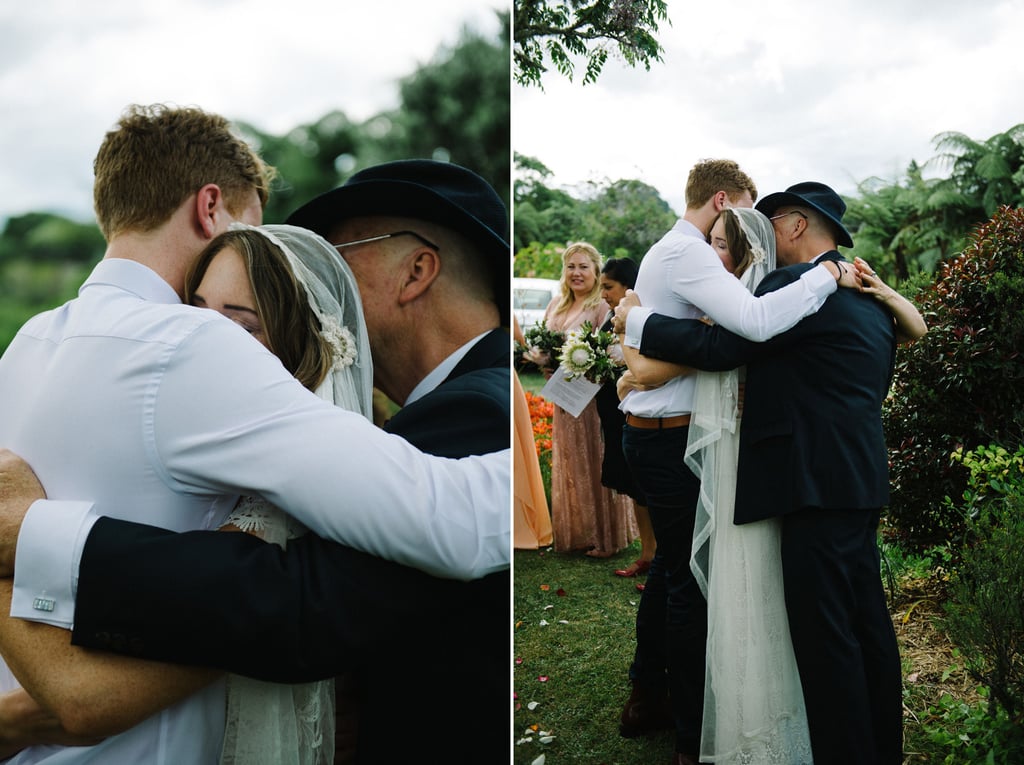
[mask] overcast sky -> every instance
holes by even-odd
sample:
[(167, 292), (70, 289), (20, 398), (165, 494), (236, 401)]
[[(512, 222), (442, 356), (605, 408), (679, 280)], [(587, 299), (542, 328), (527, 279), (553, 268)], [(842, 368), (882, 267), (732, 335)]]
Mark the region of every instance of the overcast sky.
[(567, 186), (591, 180), (635, 178), (654, 186), (679, 214), (684, 210), (684, 185), (689, 168), (702, 157), (733, 157), (753, 177), (762, 195), (805, 180), (821, 180), (842, 193), (854, 193), (857, 183), (871, 176), (897, 180), (912, 159), (922, 163), (935, 155), (933, 136), (953, 130), (982, 140), (1024, 121), (1024, 3), (1019, 0), (792, 0), (733, 0), (719, 4), (669, 0), (670, 26), (665, 23), (656, 35), (665, 49), (664, 63), (653, 63), (650, 72), (610, 61), (597, 83), (584, 86), (549, 73), (543, 81), (545, 90), (513, 88), (515, 151), (537, 158), (555, 172), (554, 184)]
[(92, 160), (103, 137), (127, 104), (164, 102), (198, 106), (279, 134), (338, 108), (357, 122), (398, 104), (397, 81), (432, 59), (439, 46), (454, 46), (466, 26), (488, 35), (499, 33), (495, 9), (507, 7), (505, 0), (296, 0), (106, 0), (84, 3), (77, 0), (33, 0), (0, 3), (0, 151), (0, 220), (28, 211), (49, 210), (91, 221)]

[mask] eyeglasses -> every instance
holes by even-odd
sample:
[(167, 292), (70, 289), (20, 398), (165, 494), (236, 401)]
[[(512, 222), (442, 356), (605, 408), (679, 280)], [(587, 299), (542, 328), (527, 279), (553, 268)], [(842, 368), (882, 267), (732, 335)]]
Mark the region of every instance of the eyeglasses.
[(808, 216), (801, 212), (797, 210), (786, 212), (778, 215), (770, 217), (769, 220), (772, 221), (788, 216), (788, 215), (795, 214), (799, 215), (806, 220), (808, 220)]
[(425, 245), (439, 252), (439, 246), (415, 232), (407, 230), (394, 232), (332, 245), (335, 249), (340, 249), (353, 246), (387, 239), (400, 236), (412, 236), (416, 238)]

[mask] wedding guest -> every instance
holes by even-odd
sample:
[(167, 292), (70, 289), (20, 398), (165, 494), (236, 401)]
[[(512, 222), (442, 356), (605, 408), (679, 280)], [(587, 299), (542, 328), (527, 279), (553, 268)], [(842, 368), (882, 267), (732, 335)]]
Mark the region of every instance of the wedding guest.
[[(591, 557), (609, 557), (632, 543), (639, 533), (633, 513), (631, 499), (602, 485), (601, 474), (603, 455), (600, 425), (596, 402), (591, 400), (577, 418), (556, 404), (552, 424), (551, 508), (555, 550), (560, 551), (584, 550)], [(564, 332), (574, 331), (588, 321), (594, 329), (602, 325), (609, 310), (608, 304), (601, 298), (599, 278), (601, 258), (596, 248), (584, 241), (569, 244), (563, 254), (560, 293), (553, 298), (544, 313), (548, 329)]]
[[(627, 567), (613, 572), (618, 576), (629, 578), (645, 576), (655, 553), (656, 544), (644, 495), (637, 485), (627, 464), (622, 449), (622, 429), (625, 422), (625, 415), (619, 408), (620, 403), (615, 383), (609, 382), (603, 385), (595, 398), (603, 436), (603, 455), (601, 473), (601, 483), (606, 487), (631, 498), (641, 542), (640, 557)], [(634, 289), (638, 267), (633, 260), (626, 258), (606, 260), (601, 270), (600, 285), (602, 298), (609, 306), (609, 313), (600, 327), (601, 331), (612, 332), (613, 311), (628, 289)], [(621, 361), (621, 349), (617, 353)]]
[[(371, 167), (331, 193), (328, 224), (357, 278), (379, 286), (365, 306), (371, 345), (394, 331), (404, 337), (389, 360), (389, 345), (372, 348), (386, 360), (378, 384), (405, 407), (384, 433), (361, 416), (328, 405), (296, 382), (268, 351), (217, 314), (179, 305), (185, 272), (199, 250), (237, 218), (257, 224), (267, 187), (262, 165), (222, 119), (194, 109), (134, 109), (107, 138), (97, 160), (97, 207), (109, 250), (74, 302), (29, 321), (0, 362), (0, 440), (24, 453), (57, 501), (37, 502), (38, 486), (3, 505), (0, 571), (11, 573), (17, 542), (18, 576), (12, 614), (74, 630), (76, 643), (229, 669), (264, 679), (292, 682), (322, 679), (357, 665), (367, 674), (365, 693), (381, 705), (367, 744), (378, 747), (413, 746), (425, 717), (420, 705), (390, 692), (417, 672), (440, 671), (431, 657), (474, 632), (462, 628), (444, 637), (433, 622), (457, 623), (445, 610), (480, 600), (478, 628), (500, 638), (472, 641), (452, 652), (474, 665), (465, 697), (481, 724), (470, 726), (478, 749), (506, 753), (507, 650), (493, 646), (506, 642), (510, 544), (509, 341), (500, 324), (507, 307), (507, 217), (499, 196), (477, 175), (453, 165), (416, 161)], [(282, 551), (246, 534), (174, 533), (202, 519), (217, 495), (259, 493), (313, 529)], [(148, 730), (120, 760), (210, 761), (197, 733), (224, 712), (214, 693), (203, 709), (183, 717), (181, 704), (149, 719)], [(427, 305), (451, 310), (460, 280), (472, 291), (452, 315), (428, 316)], [(427, 573), (342, 546), (343, 540), (426, 569)], [(103, 514), (166, 521), (167, 530), (96, 515)], [(421, 444), (442, 455), (485, 455), (450, 461), (423, 453)], [(396, 717), (410, 736), (390, 736)], [(392, 324), (381, 319), (386, 308), (399, 316)], [(340, 208), (366, 217), (341, 220)], [(441, 251), (452, 265), (440, 273)], [(439, 576), (485, 578), (461, 582)]]
[[(518, 374), (513, 373), (513, 402), (515, 445), (513, 472), (513, 539), (515, 549), (535, 549), (552, 545), (551, 520), (527, 400)], [(521, 345), (525, 345), (526, 341), (517, 319), (513, 314), (514, 339)]]

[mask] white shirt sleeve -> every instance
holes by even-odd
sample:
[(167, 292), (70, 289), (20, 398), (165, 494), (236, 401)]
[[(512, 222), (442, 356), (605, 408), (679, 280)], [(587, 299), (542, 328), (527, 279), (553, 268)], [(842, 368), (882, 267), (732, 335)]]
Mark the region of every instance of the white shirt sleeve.
[(82, 549), (88, 534), (98, 517), (92, 510), (92, 504), (88, 502), (41, 500), (33, 503), (24, 519), (16, 550), (14, 582), (10, 615), (69, 629), (73, 624), (77, 576)]
[(629, 311), (626, 318), (626, 331), (624, 337), (624, 344), (628, 347), (639, 349), (641, 345), (642, 335), (644, 326), (648, 317), (654, 313), (653, 309), (645, 306), (636, 306)]
[(397, 435), (388, 434), (358, 414), (332, 406), (305, 389), (261, 346), (223, 336), (238, 331), (228, 322), (208, 322), (178, 349), (155, 394), (146, 442), (153, 445), (153, 463), (166, 484), (178, 492), (254, 493), (283, 509), (320, 536), (441, 577), (470, 579), (508, 568), (510, 562), (511, 450), (456, 460), (426, 455)]
[(673, 291), (696, 306), (716, 323), (749, 340), (762, 342), (791, 328), (803, 318), (815, 312), (837, 288), (836, 279), (824, 268), (810, 268), (795, 282), (777, 290), (758, 297), (747, 290), (740, 281), (723, 268), (720, 261), (709, 246), (687, 247), (684, 256), (675, 260), (668, 275)]

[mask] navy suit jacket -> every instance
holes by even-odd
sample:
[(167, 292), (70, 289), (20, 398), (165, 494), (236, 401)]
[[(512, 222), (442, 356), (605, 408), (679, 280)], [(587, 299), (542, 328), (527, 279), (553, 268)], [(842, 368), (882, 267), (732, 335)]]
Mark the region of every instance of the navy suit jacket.
[[(722, 370), (748, 365), (740, 437), (735, 523), (746, 523), (806, 508), (877, 509), (888, 503), (887, 454), (879, 410), (891, 382), (895, 352), (894, 323), (890, 312), (878, 301), (853, 289), (839, 288), (816, 313), (804, 318), (793, 328), (764, 343), (751, 342), (719, 326), (653, 315), (645, 324), (640, 351), (645, 355), (708, 370)], [(776, 270), (764, 278), (755, 294), (776, 290), (796, 280), (812, 264), (800, 264)]]
[[(140, 524), (103, 518), (96, 523), (82, 551), (73, 638), (75, 644), (179, 663), (210, 666), (271, 681), (300, 682), (355, 671), (360, 718), (358, 760), (369, 763), (413, 760), (448, 730), (454, 737), (446, 757), (467, 762), (507, 762), (510, 688), (510, 574), (506, 570), (472, 582), (445, 580), (309, 535), (290, 541), (286, 551), (245, 534), (198, 531), (178, 534)], [(510, 447), (510, 338), (503, 329), (482, 337), (439, 388), (401, 410), (386, 426), (426, 452), (451, 456), (487, 453)]]

